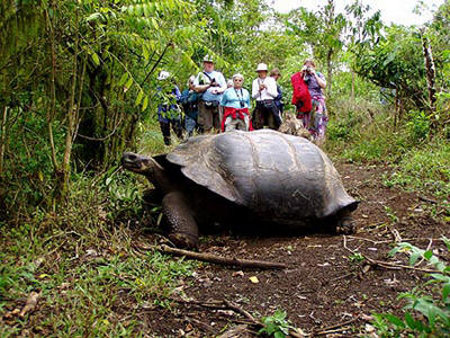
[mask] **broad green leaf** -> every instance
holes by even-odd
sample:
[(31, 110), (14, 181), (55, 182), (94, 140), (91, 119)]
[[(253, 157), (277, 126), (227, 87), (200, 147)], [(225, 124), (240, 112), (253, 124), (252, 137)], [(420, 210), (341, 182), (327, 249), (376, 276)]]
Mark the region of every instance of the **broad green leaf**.
[(427, 250), (429, 251), (426, 251), (423, 255), (426, 260), (430, 260), (430, 259), (433, 255), (433, 254), (432, 250)]
[(450, 251), (450, 238), (449, 240), (446, 236), (442, 236), (441, 240), (442, 238), (442, 240), (445, 244), (448, 250)]
[(386, 314), (384, 315), (387, 320), (398, 327), (399, 328), (405, 328), (405, 324), (404, 323), (401, 319), (394, 315), (390, 314)]
[(91, 57), (95, 65), (98, 66), (100, 65), (100, 60), (98, 55), (96, 54), (98, 53), (93, 52), (91, 55)]
[(130, 77), (125, 85), (126, 88), (129, 89), (130, 89), (133, 84), (133, 79), (134, 78)]
[(409, 263), (412, 267), (414, 265), (421, 256), (421, 254), (417, 252), (413, 252), (410, 257)]
[(413, 330), (417, 328), (416, 323), (416, 321), (414, 320), (409, 312), (406, 312), (405, 315), (405, 321), (408, 327)]
[(148, 96), (145, 96), (143, 100), (141, 111), (143, 111), (141, 112), (145, 111), (148, 106), (148, 100), (149, 102)]
[(140, 104), (143, 98), (144, 93), (143, 92), (141, 89), (138, 94), (136, 99), (135, 104), (137, 107)]
[(447, 303), (448, 302), (448, 298), (450, 293), (450, 284), (446, 284), (443, 286), (442, 293), (442, 300)]
[(126, 71), (119, 80), (118, 82), (118, 86), (123, 86), (125, 83), (128, 77), (128, 73)]

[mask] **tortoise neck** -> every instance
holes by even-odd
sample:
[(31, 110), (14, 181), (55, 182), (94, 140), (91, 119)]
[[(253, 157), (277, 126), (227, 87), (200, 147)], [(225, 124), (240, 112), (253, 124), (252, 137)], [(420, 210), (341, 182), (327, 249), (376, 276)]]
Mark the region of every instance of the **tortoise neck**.
[(158, 167), (159, 166), (153, 166), (152, 170), (147, 173), (146, 176), (151, 183), (155, 186), (155, 188), (162, 192), (164, 195), (170, 192), (175, 190), (174, 183), (171, 179), (166, 169)]

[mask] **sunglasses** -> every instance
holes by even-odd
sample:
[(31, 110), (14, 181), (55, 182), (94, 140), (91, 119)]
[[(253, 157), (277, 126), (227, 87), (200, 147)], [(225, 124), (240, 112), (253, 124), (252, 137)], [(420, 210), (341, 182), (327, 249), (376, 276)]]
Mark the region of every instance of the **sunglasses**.
[(240, 79), (234, 79), (235, 82), (241, 82), (244, 80)]

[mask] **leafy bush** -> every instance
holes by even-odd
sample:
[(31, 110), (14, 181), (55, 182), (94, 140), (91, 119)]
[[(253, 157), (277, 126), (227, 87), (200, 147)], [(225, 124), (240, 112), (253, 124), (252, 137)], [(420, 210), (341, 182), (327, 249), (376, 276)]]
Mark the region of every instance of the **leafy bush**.
[(411, 111), (409, 115), (410, 115), (410, 119), (407, 123), (407, 127), (414, 141), (421, 141), (425, 139), (429, 136), (431, 129), (431, 123), (430, 116), (426, 114), (422, 111), (416, 112), (418, 111)]
[[(406, 299), (408, 303), (403, 309), (404, 317), (402, 318), (389, 313), (374, 314), (374, 320), (373, 324), (378, 330), (379, 334), (385, 337), (397, 337), (404, 334), (409, 334), (421, 337), (431, 337), (429, 336), (441, 337), (448, 336), (450, 332), (450, 268), (447, 263), (435, 255), (432, 250), (423, 250), (409, 243), (399, 243), (390, 253), (391, 256), (404, 252), (409, 253), (409, 265), (414, 266), (417, 262), (420, 259), (435, 267), (439, 272), (428, 274), (430, 280), (408, 292), (401, 293), (397, 299)], [(450, 240), (444, 237), (442, 239), (450, 253)], [(431, 291), (425, 287), (432, 286)]]
[(285, 311), (277, 310), (272, 316), (264, 317), (262, 319), (264, 326), (258, 333), (259, 335), (264, 334), (278, 338), (283, 338), (289, 335), (289, 329), (292, 327), (287, 319), (287, 315)]

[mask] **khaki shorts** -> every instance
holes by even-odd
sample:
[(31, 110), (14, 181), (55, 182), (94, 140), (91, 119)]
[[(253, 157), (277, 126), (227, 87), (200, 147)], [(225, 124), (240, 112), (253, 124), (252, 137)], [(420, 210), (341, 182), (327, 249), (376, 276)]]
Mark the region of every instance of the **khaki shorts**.
[(200, 101), (198, 105), (198, 118), (197, 122), (199, 127), (202, 131), (206, 133), (211, 132), (212, 128), (215, 128), (218, 132), (221, 127), (220, 123), (219, 112), (219, 105), (215, 106), (213, 105), (207, 105), (205, 101)]

